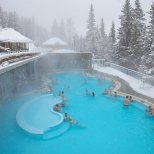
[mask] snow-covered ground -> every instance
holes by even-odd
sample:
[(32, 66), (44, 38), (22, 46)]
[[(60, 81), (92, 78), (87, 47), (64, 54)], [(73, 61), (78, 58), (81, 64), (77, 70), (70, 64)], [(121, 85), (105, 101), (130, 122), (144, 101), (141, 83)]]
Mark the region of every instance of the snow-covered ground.
[(119, 71), (110, 67), (100, 67), (95, 65), (94, 68), (96, 70), (100, 72), (101, 72), (111, 75), (119, 77), (127, 82), (133, 90), (139, 93), (149, 97), (154, 98), (154, 87), (149, 86), (151, 85), (145, 84), (144, 87), (146, 88), (141, 88), (141, 84), (142, 84), (141, 80), (139, 80), (126, 74)]
[(52, 53), (75, 53), (77, 51), (66, 49), (61, 49), (57, 50), (53, 50)]

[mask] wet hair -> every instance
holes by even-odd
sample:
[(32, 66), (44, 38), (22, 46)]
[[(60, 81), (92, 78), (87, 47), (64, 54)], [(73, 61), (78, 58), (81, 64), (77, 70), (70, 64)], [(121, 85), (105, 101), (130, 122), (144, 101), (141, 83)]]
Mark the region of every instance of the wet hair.
[(95, 96), (95, 94), (96, 93), (92, 92), (92, 96)]

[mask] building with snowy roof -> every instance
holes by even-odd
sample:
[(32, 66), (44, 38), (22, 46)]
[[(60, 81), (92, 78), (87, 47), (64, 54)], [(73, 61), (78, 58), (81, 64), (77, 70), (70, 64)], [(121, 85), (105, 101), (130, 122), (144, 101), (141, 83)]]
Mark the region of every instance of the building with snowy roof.
[(27, 38), (27, 37), (22, 35), (22, 34), (11, 28), (3, 28), (5, 29), (1, 29), (0, 32), (0, 51), (16, 51), (29, 50), (29, 43), (33, 42), (32, 41), (31, 39)]
[(66, 49), (68, 45), (67, 43), (60, 39), (56, 37), (52, 37), (54, 38), (51, 38), (45, 42), (43, 43), (43, 47), (45, 47), (50, 48), (54, 50), (59, 49)]

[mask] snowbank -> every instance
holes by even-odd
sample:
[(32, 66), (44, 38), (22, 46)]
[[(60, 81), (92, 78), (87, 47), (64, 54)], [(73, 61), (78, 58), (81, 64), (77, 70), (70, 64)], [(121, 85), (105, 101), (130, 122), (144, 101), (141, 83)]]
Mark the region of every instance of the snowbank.
[(53, 50), (52, 53), (76, 53), (76, 51), (67, 49), (61, 49), (57, 50)]
[(141, 88), (141, 81), (132, 77), (121, 72), (117, 70), (110, 67), (102, 67), (94, 66), (94, 69), (100, 72), (101, 72), (111, 75), (119, 77), (127, 82), (133, 90), (139, 93), (149, 97), (154, 98), (154, 87), (151, 87), (149, 85), (145, 84), (145, 87), (149, 87), (150, 88)]

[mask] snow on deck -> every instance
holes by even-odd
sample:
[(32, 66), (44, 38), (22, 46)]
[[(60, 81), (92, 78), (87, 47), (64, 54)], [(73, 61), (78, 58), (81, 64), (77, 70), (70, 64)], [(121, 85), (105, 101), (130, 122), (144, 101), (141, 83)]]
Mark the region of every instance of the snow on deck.
[(58, 50), (53, 50), (52, 53), (76, 53), (76, 51), (72, 50), (64, 49), (60, 49)]
[(133, 90), (139, 93), (149, 97), (154, 98), (154, 87), (150, 87), (151, 86), (147, 84), (146, 83), (144, 87), (148, 87), (150, 88), (141, 88), (141, 80), (139, 80), (126, 74), (119, 71), (113, 68), (109, 67), (104, 67), (94, 66), (94, 69), (100, 72), (101, 72), (111, 75), (116, 76), (126, 81), (130, 86)]
[(80, 54), (85, 53), (92, 53), (90, 52), (81, 52), (67, 49), (60, 49), (56, 50), (53, 50), (52, 53), (82, 53)]
[[(14, 66), (23, 62), (30, 61), (28, 60), (32, 59), (36, 57), (38, 57), (42, 54), (39, 52), (21, 52), (19, 53), (15, 53), (5, 54), (1, 54), (0, 57), (0, 61), (4, 60), (4, 62), (0, 63), (0, 73), (1, 75), (1, 70), (7, 69), (9, 67)], [(14, 58), (11, 60), (6, 60), (12, 57), (17, 57), (15, 58)], [(20, 56), (22, 57), (19, 57)]]

